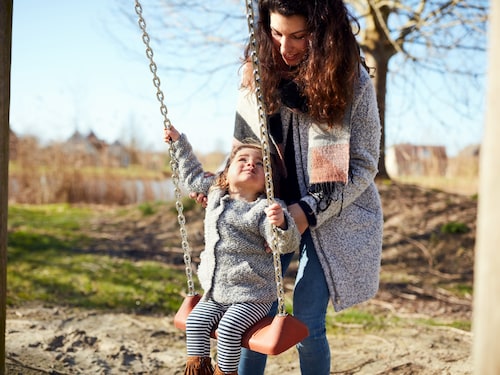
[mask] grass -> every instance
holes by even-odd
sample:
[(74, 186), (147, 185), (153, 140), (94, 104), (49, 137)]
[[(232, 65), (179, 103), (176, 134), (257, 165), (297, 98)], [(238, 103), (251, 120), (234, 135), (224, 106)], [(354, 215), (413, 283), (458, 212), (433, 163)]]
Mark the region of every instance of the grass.
[(468, 320), (461, 320), (451, 321), (447, 320), (445, 315), (442, 319), (432, 318), (428, 319), (417, 317), (403, 317), (388, 313), (383, 313), (375, 311), (367, 305), (362, 304), (357, 307), (353, 307), (339, 313), (327, 312), (327, 326), (329, 331), (335, 333), (344, 333), (351, 329), (361, 329), (366, 332), (378, 332), (383, 331), (389, 327), (400, 327), (410, 325), (422, 325), (436, 327), (445, 327), (454, 328), (466, 331), (471, 331), (471, 322)]
[(151, 261), (136, 262), (104, 255), (83, 253), (79, 250), (85, 242), (90, 240), (81, 229), (87, 225), (94, 214), (89, 208), (73, 207), (66, 205), (18, 206), (9, 206), (7, 269), (8, 288), (7, 301), (9, 307), (35, 301), (50, 305), (58, 305), (63, 301), (64, 305), (93, 309), (108, 309), (130, 312), (160, 312), (167, 314), (176, 311), (182, 300), (181, 293), (185, 288), (185, 276), (182, 270), (172, 269), (163, 263)]

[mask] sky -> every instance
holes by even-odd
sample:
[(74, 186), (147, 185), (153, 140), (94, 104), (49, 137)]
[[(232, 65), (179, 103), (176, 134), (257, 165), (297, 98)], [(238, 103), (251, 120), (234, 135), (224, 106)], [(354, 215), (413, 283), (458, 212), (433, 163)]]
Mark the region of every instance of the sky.
[[(36, 0), (14, 0), (10, 123), (13, 131), (20, 135), (34, 135), (43, 143), (67, 140), (76, 130), (85, 135), (92, 131), (100, 138), (110, 143), (117, 141), (127, 144), (133, 143), (143, 149), (164, 150), (163, 135), (163, 122), (140, 30), (136, 23), (128, 20), (118, 9), (119, 0), (87, 0), (83, 1), (47, 0), (42, 4)], [(151, 38), (155, 61), (159, 67), (158, 73), (165, 96), (169, 119), (178, 129), (186, 133), (197, 151), (206, 153), (216, 150), (228, 151), (231, 142), (238, 81), (238, 60), (241, 55), (240, 46), (212, 55), (223, 64), (234, 65), (234, 69), (225, 69), (224, 76), (214, 75), (207, 86), (197, 74), (161, 69), (174, 59), (185, 59), (189, 65), (189, 56), (182, 56), (168, 49), (168, 40), (159, 44), (154, 41), (165, 34), (160, 25), (155, 25), (152, 14), (148, 13), (148, 1), (143, 0), (143, 12)], [(449, 109), (435, 108), (436, 112), (446, 110), (447, 123), (436, 126), (425, 98), (408, 98), (408, 88), (392, 86), (389, 78), (386, 120), (386, 146), (407, 142), (418, 144), (445, 145), (450, 156), (467, 145), (481, 143), (483, 123), (482, 104), (483, 91), (474, 92), (476, 110), (466, 116)], [(206, 21), (204, 15), (193, 15), (192, 23)], [(130, 1), (130, 14), (134, 14), (134, 3)]]
[[(99, 137), (109, 142), (119, 141), (127, 144), (133, 142), (143, 148), (159, 150), (166, 149), (163, 140), (163, 120), (153, 84), (141, 31), (136, 22), (127, 22), (125, 17), (117, 11), (116, 2), (99, 0), (72, 1), (62, 0), (51, 0), (41, 3), (35, 0), (14, 0), (13, 25), (10, 122), (12, 130), (20, 135), (34, 135), (43, 142), (62, 141), (69, 138), (76, 130), (85, 135), (92, 131)], [(200, 78), (158, 70), (170, 120), (177, 128), (186, 132), (194, 146), (202, 152), (209, 152), (217, 148), (228, 149), (231, 141), (238, 79), (237, 64), (233, 75), (225, 80), (226, 90), (215, 99), (213, 92), (199, 92)], [(174, 57), (162, 54), (162, 46), (151, 41), (157, 66)], [(143, 3), (143, 12), (152, 41), (161, 31), (149, 27), (147, 8)], [(225, 57), (237, 62), (240, 55)], [(134, 3), (130, 1), (131, 13), (135, 16)]]

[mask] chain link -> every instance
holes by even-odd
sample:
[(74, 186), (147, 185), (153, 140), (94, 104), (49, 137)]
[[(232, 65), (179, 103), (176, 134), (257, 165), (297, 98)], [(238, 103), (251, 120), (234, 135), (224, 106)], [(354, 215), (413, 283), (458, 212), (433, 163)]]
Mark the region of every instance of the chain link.
[[(267, 195), (268, 204), (274, 203), (274, 188), (273, 184), (267, 122), (267, 113), (260, 86), (260, 66), (257, 54), (257, 42), (255, 37), (254, 24), (255, 20), (252, 0), (246, 0), (247, 21), (249, 30), (253, 71), (258, 108), (260, 131), (260, 138), (262, 149), (265, 172), (266, 195)], [(174, 186), (174, 191), (182, 241), (182, 245), (188, 288), (188, 295), (193, 295), (195, 294), (191, 262), (191, 252), (187, 237), (185, 225), (185, 218), (183, 214), (183, 206), (181, 200), (181, 193), (179, 188), (178, 165), (175, 158), (173, 145), (170, 143), (170, 163), (172, 171), (172, 179)], [(160, 87), (160, 80), (157, 74), (157, 66), (153, 58), (153, 51), (150, 45), (150, 38), (146, 30), (146, 24), (142, 14), (142, 7), (139, 1), (135, 0), (135, 10), (139, 18), (138, 21), (139, 26), (143, 33), (142, 40), (146, 47), (146, 54), (150, 63), (150, 70), (153, 75), (153, 82), (154, 86), (157, 90), (156, 96), (160, 104), (160, 110), (164, 120), (164, 127), (168, 129), (171, 125), (168, 115), (168, 111), (164, 101), (164, 95)], [(271, 246), (273, 253), (273, 260), (277, 290), (278, 306), (277, 315), (286, 315), (285, 309), (283, 279), (280, 255), (278, 251), (278, 240), (279, 234), (277, 229), (273, 224), (272, 231), (272, 241)]]
[[(255, 20), (253, 4), (253, 0), (246, 0), (246, 6), (247, 20), (249, 31), (249, 37), (253, 70), (253, 74), (255, 82), (255, 89), (258, 111), (260, 134), (260, 140), (262, 148), (265, 171), (266, 193), (269, 205), (274, 202), (274, 189), (273, 185), (270, 153), (267, 120), (267, 113), (260, 85), (261, 80), (260, 65), (257, 54), (257, 42), (255, 36), (255, 28), (254, 26)], [(286, 315), (285, 309), (283, 280), (280, 254), (278, 251), (278, 243), (279, 233), (276, 226), (272, 225), (272, 242), (271, 246), (273, 254), (273, 260), (277, 293), (278, 304), (277, 315)]]
[[(183, 206), (181, 196), (181, 191), (179, 187), (179, 175), (178, 164), (175, 157), (175, 149), (172, 142), (169, 149), (170, 159), (170, 163), (172, 174), (171, 178), (174, 186), (175, 203), (178, 215), (177, 217), (180, 228), (181, 242), (185, 267), (185, 271), (187, 279), (188, 295), (191, 296), (196, 294), (193, 279), (191, 261), (191, 251), (187, 236), (185, 217), (183, 213)], [(165, 97), (160, 87), (160, 80), (157, 74), (157, 66), (154, 61), (152, 48), (150, 46), (150, 37), (146, 30), (146, 23), (142, 15), (142, 7), (139, 1), (135, 0), (135, 10), (138, 17), (138, 22), (139, 26), (142, 31), (142, 39), (146, 49), (146, 55), (149, 61), (150, 70), (153, 75), (153, 83), (156, 90), (156, 96), (160, 104), (160, 111), (163, 117), (164, 128), (169, 129), (171, 125), (171, 121), (168, 117), (168, 111), (165, 102)]]

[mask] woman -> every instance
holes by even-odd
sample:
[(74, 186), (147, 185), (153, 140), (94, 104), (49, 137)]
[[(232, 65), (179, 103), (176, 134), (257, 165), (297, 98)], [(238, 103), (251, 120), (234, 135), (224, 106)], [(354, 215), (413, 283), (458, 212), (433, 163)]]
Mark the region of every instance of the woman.
[[(381, 131), (375, 93), (369, 75), (360, 58), (358, 46), (351, 28), (352, 19), (342, 0), (261, 0), (259, 4), (259, 16), (256, 31), (263, 97), (269, 115), (268, 120), (274, 159), (282, 168), (274, 168), (277, 185), (276, 196), (284, 200), (302, 235), (299, 265), (294, 292), (293, 303), (294, 315), (308, 326), (310, 336), (297, 345), (302, 375), (325, 375), (330, 373), (330, 350), (326, 335), (325, 320), (329, 300), (337, 312), (373, 297), (378, 290), (383, 224), (381, 204), (374, 180), (377, 172)], [(247, 47), (234, 133), (235, 144), (260, 134), (250, 61), (250, 52)], [(263, 374), (266, 356), (243, 349), (239, 370), (240, 375)], [(283, 262), (284, 270), (291, 260), (284, 255)]]

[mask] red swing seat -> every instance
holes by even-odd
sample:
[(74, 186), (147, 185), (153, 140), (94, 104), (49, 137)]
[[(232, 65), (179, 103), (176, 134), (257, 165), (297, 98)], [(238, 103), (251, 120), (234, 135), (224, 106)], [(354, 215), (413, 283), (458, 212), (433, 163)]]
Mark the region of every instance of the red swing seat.
[[(260, 353), (270, 355), (277, 355), (289, 349), (301, 341), (309, 335), (308, 328), (300, 321), (296, 318), (288, 314), (282, 315), (277, 314), (273, 317), (266, 317), (262, 319), (245, 332), (242, 338), (241, 346)], [(191, 295), (186, 297), (174, 318), (174, 327), (185, 331), (186, 327), (186, 321), (189, 314), (201, 298), (200, 294)], [(211, 333), (212, 338), (217, 339), (217, 329)]]

